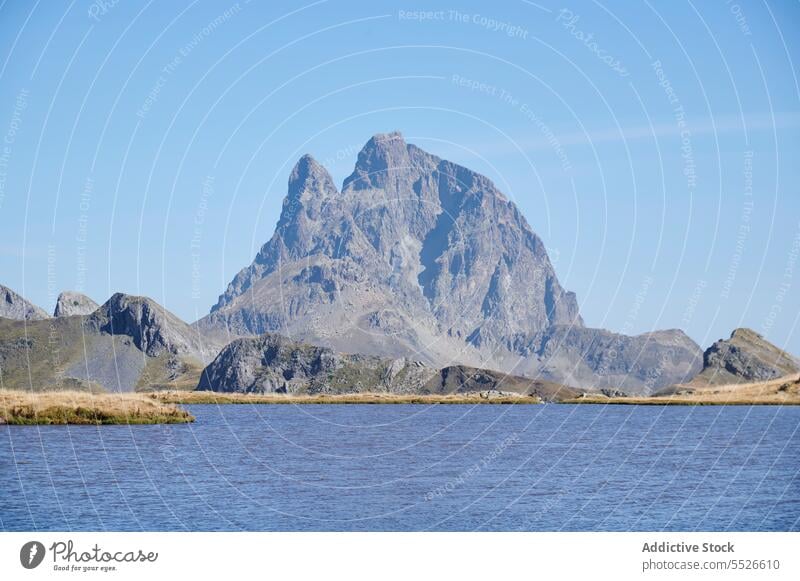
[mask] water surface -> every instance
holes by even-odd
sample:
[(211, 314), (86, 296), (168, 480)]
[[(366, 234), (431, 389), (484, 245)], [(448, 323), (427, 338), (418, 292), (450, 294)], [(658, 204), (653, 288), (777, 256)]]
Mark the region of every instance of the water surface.
[(0, 426), (0, 528), (7, 530), (538, 530), (800, 530), (800, 407), (690, 407), (555, 405), (222, 405), (186, 405), (198, 420), (192, 425), (136, 426)]

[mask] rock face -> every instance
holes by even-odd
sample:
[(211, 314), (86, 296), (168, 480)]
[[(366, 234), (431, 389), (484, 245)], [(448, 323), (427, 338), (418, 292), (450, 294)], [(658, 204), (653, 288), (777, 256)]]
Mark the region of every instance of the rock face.
[(204, 369), (197, 389), (205, 391), (259, 393), (331, 393), (385, 392), (392, 393), (436, 394), (482, 392), (509, 392), (528, 395), (536, 395), (547, 401), (576, 397), (579, 391), (558, 384), (513, 376), (498, 372), (462, 366), (451, 366), (438, 371), (420, 362), (402, 358), (394, 359), (339, 353), (331, 349), (298, 342), (276, 334), (268, 333), (259, 337), (239, 339), (224, 347), (215, 360)]
[(351, 393), (363, 391), (384, 391), (400, 393), (418, 393), (436, 371), (423, 364), (403, 359), (385, 359), (372, 356), (341, 354), (327, 348), (296, 342), (279, 335), (269, 333), (256, 338), (238, 339), (227, 345), (203, 371), (197, 389), (226, 392), (285, 393)]
[[(290, 175), (288, 191), (274, 235), (261, 249), (252, 264), (236, 275), (209, 315), (195, 324), (202, 330), (222, 330), (242, 336), (276, 332), (338, 350), (417, 359), (439, 368), (456, 363), (497, 369), (560, 381), (571, 377), (579, 385), (611, 385), (642, 391), (651, 380), (634, 359), (643, 348), (651, 359), (672, 339), (663, 331), (657, 341), (637, 337), (626, 341), (627, 370), (622, 387), (619, 373), (604, 374), (592, 346), (609, 342), (609, 332), (584, 328), (574, 293), (562, 289), (544, 246), (515, 205), (504, 196), (488, 178), (406, 143), (399, 133), (374, 135), (359, 154), (357, 164), (339, 192), (327, 171), (308, 155), (300, 159)], [(700, 349), (680, 333), (674, 340), (684, 346), (655, 382), (656, 387), (684, 380), (700, 370)], [(580, 344), (562, 344), (554, 352), (554, 335)], [(626, 368), (621, 360), (613, 368)]]
[[(700, 371), (702, 354), (697, 344), (682, 331), (677, 329), (653, 332), (634, 336), (621, 335), (604, 330), (573, 326), (569, 327), (560, 326), (549, 329), (544, 337), (534, 339), (530, 348), (537, 372), (545, 377), (556, 378), (567, 385), (605, 387), (640, 394), (650, 394), (666, 384), (673, 384), (675, 377), (687, 381)], [(523, 353), (530, 352), (524, 348)]]
[(196, 335), (184, 322), (149, 298), (116, 293), (105, 303), (87, 318), (86, 326), (111, 335), (125, 335), (130, 337), (137, 348), (149, 356), (156, 357), (166, 352), (174, 355), (195, 353), (200, 351)]
[(59, 317), (81, 315), (88, 315), (95, 311), (99, 306), (96, 302), (84, 294), (72, 291), (64, 291), (59, 296), (57, 300), (54, 312), (54, 317)]
[(10, 288), (0, 285), (0, 317), (15, 320), (41, 320), (49, 318), (49, 315), (42, 309), (29, 302)]
[(737, 383), (767, 381), (800, 372), (800, 364), (796, 358), (767, 341), (759, 334), (749, 329), (740, 328), (733, 331), (729, 339), (717, 341), (703, 353), (703, 370), (691, 383), (695, 385), (716, 385)]
[(16, 321), (0, 318), (0, 368), (3, 387), (36, 391), (54, 389), (85, 389), (115, 391), (129, 391), (162, 387), (195, 387), (204, 362), (210, 360), (209, 353), (216, 354), (221, 345), (200, 337), (195, 330), (149, 298), (117, 294), (89, 315), (60, 316), (46, 320)]

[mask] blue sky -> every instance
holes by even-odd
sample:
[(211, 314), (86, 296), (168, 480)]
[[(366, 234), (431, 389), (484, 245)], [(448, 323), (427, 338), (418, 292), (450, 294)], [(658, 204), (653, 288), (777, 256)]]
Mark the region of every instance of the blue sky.
[(50, 310), (60, 289), (81, 289), (100, 303), (115, 291), (149, 295), (190, 322), (205, 314), (232, 277), (272, 234), (291, 167), (307, 151), (327, 166), (338, 183), (350, 172), (359, 148), (373, 133), (401, 130), (410, 142), (489, 175), (516, 202), (547, 245), (563, 286), (576, 292), (587, 324), (630, 333), (680, 326), (704, 347), (739, 326), (750, 326), (778, 344), (800, 354), (800, 162), (800, 89), (797, 81), (799, 6), (797, 2), (506, 2), (230, 2), (27, 2), (4, 0), (0, 14), (0, 281)]

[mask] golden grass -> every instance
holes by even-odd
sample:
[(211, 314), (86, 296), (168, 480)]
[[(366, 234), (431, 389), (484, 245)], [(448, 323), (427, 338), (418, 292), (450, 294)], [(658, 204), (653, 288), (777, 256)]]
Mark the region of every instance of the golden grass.
[(589, 396), (584, 398), (577, 398), (559, 402), (566, 404), (594, 404), (617, 405), (673, 405), (696, 406), (723, 405), (800, 405), (800, 401), (793, 399), (718, 399), (695, 397), (660, 396), (656, 397), (615, 397)]
[(142, 424), (185, 423), (194, 421), (194, 416), (176, 406), (158, 401), (144, 395), (132, 393), (120, 394), (96, 394), (74, 391), (54, 391), (37, 393), (7, 390), (0, 390), (0, 423), (21, 425), (80, 424), (96, 425), (107, 424)]
[(715, 386), (693, 386), (689, 384), (672, 388), (673, 393), (669, 395), (659, 395), (647, 397), (619, 397), (613, 398), (591, 395), (566, 401), (563, 403), (590, 404), (657, 405), (800, 405), (800, 373), (769, 381)]
[[(175, 390), (148, 393), (102, 394), (74, 391), (31, 392), (0, 390), (0, 423), (17, 424), (143, 424), (192, 422), (195, 418), (174, 404), (464, 404), (537, 404), (543, 402), (539, 397), (504, 393), (428, 394), (398, 394), (369, 392), (348, 394), (254, 394)], [(559, 402), (578, 404), (667, 405), (800, 405), (800, 374), (767, 382), (733, 385), (711, 386), (675, 386), (673, 394), (647, 397), (608, 397), (592, 394)]]
[(427, 394), (423, 395), (380, 393), (369, 392), (350, 394), (263, 394), (225, 393), (206, 391), (166, 391), (150, 393), (148, 396), (160, 402), (176, 404), (537, 404), (542, 402), (538, 397), (506, 394), (488, 396), (476, 393), (462, 394)]

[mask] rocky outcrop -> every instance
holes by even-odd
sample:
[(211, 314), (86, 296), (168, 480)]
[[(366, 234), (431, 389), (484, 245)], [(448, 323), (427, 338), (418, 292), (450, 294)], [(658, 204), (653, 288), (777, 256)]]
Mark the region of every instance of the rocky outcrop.
[(196, 335), (185, 323), (150, 298), (117, 293), (87, 318), (86, 324), (98, 331), (112, 335), (125, 335), (131, 338), (136, 347), (149, 356), (156, 357), (166, 352), (176, 355), (193, 353), (199, 351)]
[[(534, 233), (514, 203), (507, 199), (488, 178), (408, 144), (398, 132), (373, 136), (360, 152), (354, 169), (339, 192), (327, 171), (310, 156), (302, 156), (291, 173), (282, 212), (272, 238), (260, 249), (252, 264), (236, 275), (209, 314), (195, 324), (202, 331), (219, 330), (241, 336), (275, 332), (340, 351), (360, 352), (382, 357), (419, 359), (436, 368), (456, 364), (490, 368), (584, 386), (617, 384), (624, 378), (625, 388), (641, 391), (687, 379), (685, 374), (699, 371), (701, 350), (682, 333), (665, 331), (646, 337), (620, 339), (607, 331), (584, 328), (575, 295), (562, 288), (541, 239)], [(608, 370), (599, 346), (618, 341), (624, 348)], [(645, 362), (674, 358), (653, 377)], [(668, 345), (674, 342), (681, 346), (673, 353)]]
[(31, 303), (9, 288), (0, 284), (0, 317), (15, 320), (41, 320), (49, 318), (49, 315), (42, 309)]
[(800, 363), (796, 358), (767, 341), (756, 332), (746, 328), (740, 328), (733, 331), (729, 339), (725, 340), (720, 339), (703, 353), (703, 371), (691, 381), (692, 385), (718, 385), (725, 384), (768, 381), (800, 372)]
[(401, 393), (418, 393), (435, 372), (421, 363), (403, 359), (387, 359), (371, 356), (338, 353), (330, 349), (297, 342), (276, 334), (268, 333), (256, 338), (235, 340), (221, 350), (218, 356), (203, 370), (197, 389), (226, 392), (281, 393), (354, 393), (366, 391), (383, 391)]
[(462, 366), (451, 366), (438, 371), (419, 362), (403, 358), (393, 359), (340, 353), (328, 348), (301, 343), (276, 334), (268, 333), (256, 338), (247, 338), (234, 341), (224, 348), (213, 362), (203, 370), (197, 389), (205, 391), (257, 393), (284, 393), (299, 394), (379, 392), (411, 394), (434, 394), (492, 392), (534, 395), (548, 401), (570, 398), (580, 394), (577, 390), (554, 383), (513, 376), (499, 372)]
[(437, 394), (487, 392), (513, 393), (521, 395), (537, 396), (543, 401), (559, 401), (581, 396), (580, 390), (553, 382), (533, 379), (511, 375), (491, 370), (474, 368), (466, 366), (451, 366), (441, 369), (425, 386), (423, 392)]
[(56, 302), (53, 316), (58, 317), (81, 315), (88, 315), (94, 312), (99, 306), (96, 302), (87, 296), (81, 293), (72, 291), (64, 291), (59, 296)]

